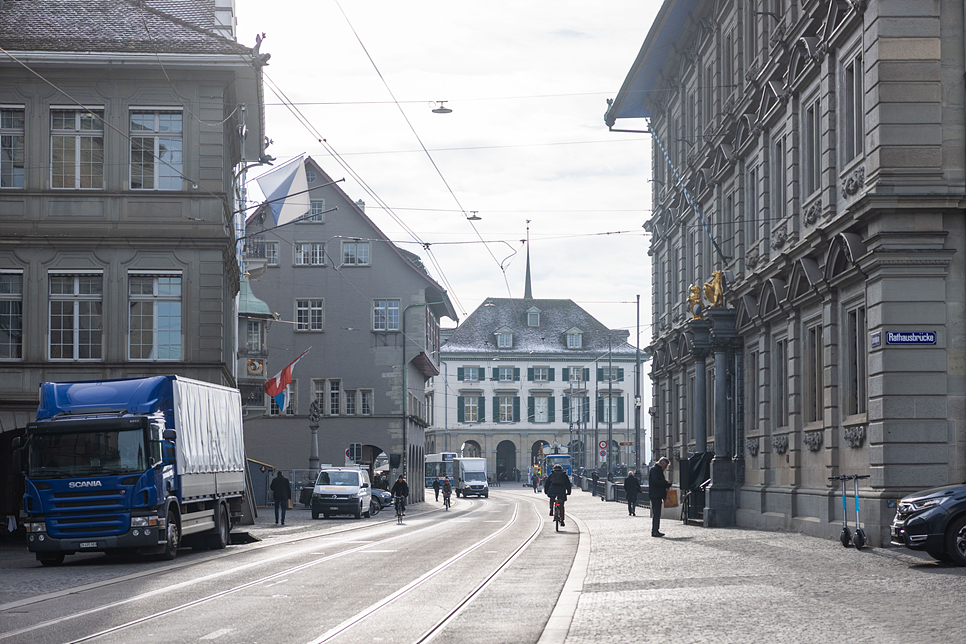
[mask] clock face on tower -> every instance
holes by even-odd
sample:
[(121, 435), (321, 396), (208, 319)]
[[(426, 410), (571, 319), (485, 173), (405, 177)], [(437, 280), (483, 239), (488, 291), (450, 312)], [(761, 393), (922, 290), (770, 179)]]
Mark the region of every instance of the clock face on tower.
[(264, 371), (264, 361), (257, 359), (247, 359), (247, 371), (249, 375), (263, 375)]

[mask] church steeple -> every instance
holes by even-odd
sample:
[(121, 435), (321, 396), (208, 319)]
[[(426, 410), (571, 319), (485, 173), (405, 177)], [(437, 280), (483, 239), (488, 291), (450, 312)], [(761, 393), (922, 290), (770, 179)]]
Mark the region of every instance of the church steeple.
[(524, 299), (533, 299), (532, 293), (531, 282), (530, 257), (529, 246), (529, 226), (530, 220), (527, 220), (527, 250), (526, 269), (525, 286)]

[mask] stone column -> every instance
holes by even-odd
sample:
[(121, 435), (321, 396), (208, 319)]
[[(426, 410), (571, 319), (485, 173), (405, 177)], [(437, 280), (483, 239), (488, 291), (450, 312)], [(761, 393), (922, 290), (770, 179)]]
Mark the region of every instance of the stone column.
[(692, 345), (691, 354), (695, 360), (695, 386), (693, 406), (693, 419), (696, 445), (695, 452), (700, 453), (707, 451), (706, 360), (711, 348), (710, 321), (701, 319), (697, 319), (687, 322), (692, 335)]
[(314, 471), (319, 470), (319, 457), (318, 430), (322, 414), (318, 401), (313, 400), (310, 405), (309, 418), (309, 426), (311, 434), (310, 445), (309, 468)]
[(735, 499), (736, 488), (735, 465), (729, 448), (730, 440), (730, 417), (727, 398), (728, 371), (730, 351), (737, 336), (734, 326), (736, 314), (735, 309), (709, 308), (705, 313), (711, 322), (712, 328), (711, 332), (716, 371), (714, 387), (715, 403), (714, 429), (715, 433), (715, 455), (711, 463), (711, 474), (712, 482), (707, 492), (704, 514), (704, 527), (726, 527), (735, 525), (736, 506)]

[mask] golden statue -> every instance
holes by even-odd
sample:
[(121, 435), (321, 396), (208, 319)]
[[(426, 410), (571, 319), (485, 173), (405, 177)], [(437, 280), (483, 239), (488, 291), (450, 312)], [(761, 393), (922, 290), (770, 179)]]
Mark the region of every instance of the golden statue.
[(693, 315), (693, 319), (702, 319), (703, 303), (701, 289), (698, 285), (692, 284), (689, 289), (688, 304), (688, 311)]
[(704, 297), (708, 302), (710, 307), (724, 307), (725, 279), (722, 271), (714, 271), (710, 282), (704, 284)]

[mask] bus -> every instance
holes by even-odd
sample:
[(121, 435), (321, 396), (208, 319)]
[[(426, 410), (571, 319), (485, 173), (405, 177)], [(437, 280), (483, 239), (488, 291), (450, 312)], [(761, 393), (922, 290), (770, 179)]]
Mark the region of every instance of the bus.
[(549, 454), (544, 457), (543, 468), (544, 475), (549, 474), (555, 465), (559, 464), (568, 477), (572, 476), (572, 471), (571, 456), (568, 454)]
[(444, 452), (435, 454), (429, 454), (425, 456), (425, 470), (424, 487), (431, 487), (436, 477), (449, 477), (451, 482), (455, 482), (454, 473), (454, 460), (457, 455), (455, 452)]

